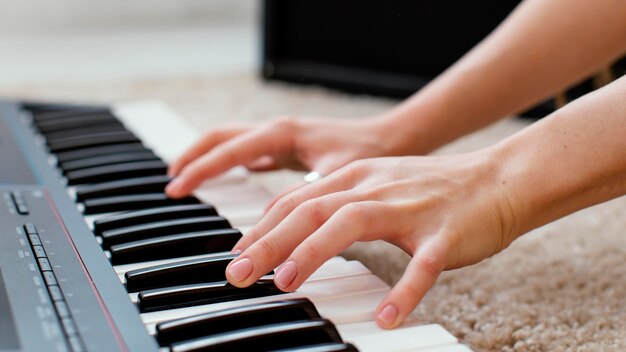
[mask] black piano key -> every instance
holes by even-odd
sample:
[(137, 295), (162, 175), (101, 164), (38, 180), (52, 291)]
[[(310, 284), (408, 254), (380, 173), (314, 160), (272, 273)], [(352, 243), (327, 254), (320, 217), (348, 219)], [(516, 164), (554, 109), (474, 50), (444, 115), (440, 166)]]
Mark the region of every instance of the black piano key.
[(220, 216), (210, 216), (208, 217), (200, 217), (162, 221), (110, 230), (103, 231), (101, 235), (104, 248), (109, 248), (111, 245), (168, 235), (192, 232), (231, 228), (230, 223), (224, 218)]
[(311, 301), (305, 298), (301, 298), (248, 305), (207, 313), (158, 324), (156, 328), (157, 340), (161, 346), (167, 346), (173, 343), (207, 336), (207, 331), (211, 334), (218, 334), (226, 332), (280, 323), (292, 322), (302, 320), (321, 319), (320, 315)]
[(42, 134), (45, 134), (64, 130), (80, 128), (88, 126), (95, 126), (113, 123), (118, 121), (116, 117), (109, 113), (102, 113), (100, 114), (84, 115), (72, 116), (41, 121), (42, 122), (35, 122), (36, 126)]
[(284, 294), (274, 283), (272, 279), (261, 279), (247, 288), (238, 288), (231, 285), (226, 281), (195, 284), (164, 288), (148, 290), (140, 292), (138, 296), (139, 301), (138, 305), (141, 312), (149, 312), (202, 305), (275, 295)]
[(59, 163), (86, 158), (90, 158), (105, 155), (122, 153), (126, 153), (149, 150), (139, 142), (134, 142), (132, 143), (127, 143), (103, 146), (93, 147), (57, 153), (55, 155)]
[[(192, 204), (188, 205), (180, 205), (127, 212), (113, 215), (94, 221), (94, 233), (99, 236), (103, 231), (164, 220), (180, 219), (204, 216), (213, 216), (217, 215), (217, 211), (213, 206), (206, 204)], [(126, 191), (122, 193), (145, 193), (143, 192), (138, 192), (131, 186), (129, 190), (122, 186), (118, 188), (113, 188), (116, 190), (120, 188)], [(91, 195), (96, 194), (97, 188), (90, 192), (84, 192), (87, 193), (78, 199), (83, 201), (85, 197), (92, 198)], [(114, 195), (123, 194), (116, 192), (110, 192)], [(146, 178), (132, 180), (142, 180)], [(120, 183), (124, 181), (119, 181), (115, 183)]]
[(48, 141), (68, 138), (97, 133), (125, 131), (126, 129), (122, 123), (118, 121), (113, 121), (113, 122), (100, 125), (79, 128), (71, 129), (66, 129), (58, 131), (46, 133), (45, 136)]
[(119, 131), (117, 132), (106, 132), (67, 138), (47, 141), (49, 149), (53, 153), (69, 150), (99, 146), (135, 142), (139, 142), (139, 139), (134, 134), (129, 131)]
[(155, 161), (160, 160), (155, 154), (150, 151), (144, 151), (128, 153), (113, 154), (78, 160), (71, 161), (59, 164), (59, 167), (65, 172), (73, 171), (87, 168), (110, 165), (127, 162), (150, 161)]
[(308, 346), (291, 348), (277, 350), (274, 352), (358, 352), (358, 349), (353, 345), (349, 343), (327, 343), (323, 344), (313, 345)]
[(233, 229), (218, 230), (206, 231), (178, 234), (113, 245), (109, 249), (112, 264), (116, 265), (155, 260), (166, 259), (197, 255), (224, 252), (230, 251), (242, 236), (238, 230)]
[(124, 196), (105, 197), (99, 198), (89, 199), (83, 202), (83, 214), (88, 215), (102, 213), (135, 210), (168, 206), (190, 204), (197, 204), (201, 203), (194, 197), (189, 197), (178, 199), (172, 199), (163, 193), (149, 193), (145, 194), (136, 194)]
[(92, 183), (106, 182), (129, 178), (134, 178), (146, 176), (164, 175), (167, 171), (167, 165), (163, 162), (159, 160), (149, 161), (131, 162), (102, 166), (94, 167), (67, 172), (65, 175), (69, 185), (85, 184)]
[(332, 323), (324, 319), (316, 319), (270, 325), (254, 328), (233, 331), (171, 344), (171, 352), (246, 351), (271, 351), (306, 346), (313, 346), (331, 343), (342, 343), (341, 337)]
[(128, 271), (125, 275), (126, 281), (126, 288), (128, 292), (137, 292), (152, 289), (191, 284), (221, 281), (226, 280), (225, 275), (225, 270), (229, 263), (238, 256), (234, 254), (228, 254), (207, 258), (203, 258), (187, 260)]
[(110, 109), (106, 107), (80, 106), (67, 106), (50, 104), (40, 105), (24, 104), (25, 109), (31, 111), (34, 120), (38, 122), (46, 120), (51, 120), (65, 117), (98, 114), (110, 113)]
[(83, 201), (87, 199), (132, 194), (156, 193), (163, 191), (165, 186), (173, 179), (166, 175), (157, 175), (155, 176), (150, 176), (118, 180), (93, 184), (81, 185), (75, 187), (76, 201)]

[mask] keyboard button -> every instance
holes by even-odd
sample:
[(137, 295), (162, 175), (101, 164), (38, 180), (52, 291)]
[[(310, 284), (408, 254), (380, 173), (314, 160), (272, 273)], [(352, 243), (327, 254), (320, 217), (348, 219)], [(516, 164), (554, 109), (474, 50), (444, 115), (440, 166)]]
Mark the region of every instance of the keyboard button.
[(23, 197), (22, 193), (17, 191), (13, 191), (15, 192), (11, 192), (11, 197), (15, 207), (18, 213), (22, 215), (27, 215), (29, 214), (29, 210)]
[(155, 154), (147, 150), (145, 151), (121, 154), (114, 154), (94, 157), (92, 158), (76, 160), (62, 163), (58, 166), (65, 172), (95, 167), (115, 164), (128, 162), (149, 161), (160, 160)]
[(42, 245), (41, 241), (38, 235), (34, 234), (30, 234), (32, 235), (29, 235), (29, 238), (31, 245)]
[(140, 142), (130, 131), (122, 131), (120, 132), (108, 132), (81, 136), (63, 139), (48, 141), (49, 150), (53, 153), (76, 149), (115, 144), (136, 142)]
[(269, 325), (251, 329), (238, 330), (172, 344), (171, 352), (214, 351), (272, 351), (291, 348), (331, 343), (342, 343), (341, 337), (332, 323), (327, 320), (320, 319), (314, 320)]
[(167, 206), (191, 204), (199, 204), (199, 201), (193, 197), (189, 197), (178, 199), (172, 199), (163, 193), (150, 193), (146, 194), (130, 195), (122, 196), (108, 197), (89, 199), (83, 202), (84, 210), (84, 215), (134, 210)]
[(234, 229), (225, 229), (223, 230), (217, 230), (171, 235), (114, 245), (109, 248), (112, 264), (117, 265), (176, 258), (206, 254), (225, 252), (229, 252), (239, 240), (242, 236), (238, 230)]
[(67, 305), (64, 301), (56, 301), (55, 303), (56, 311), (60, 318), (65, 318), (70, 317), (70, 314), (69, 309)]
[(52, 271), (52, 268), (47, 258), (40, 258), (38, 259), (40, 270), (43, 271)]
[(167, 346), (173, 343), (202, 337), (207, 335), (207, 331), (215, 334), (273, 324), (291, 322), (300, 320), (321, 319), (320, 315), (310, 300), (302, 298), (249, 305), (202, 314), (159, 324), (156, 327), (158, 343), (162, 346)]
[(114, 181), (126, 178), (133, 178), (145, 176), (164, 175), (167, 170), (167, 165), (158, 159), (152, 161), (132, 162), (103, 166), (89, 168), (67, 172), (66, 176), (69, 185)]
[(47, 285), (49, 286), (54, 285), (58, 285), (58, 283), (54, 274), (52, 271), (44, 271), (43, 273), (44, 279)]
[(157, 208), (128, 212), (113, 215), (100, 219), (94, 221), (94, 233), (99, 236), (103, 231), (153, 222), (167, 220), (189, 218), (201, 216), (213, 216), (217, 215), (217, 211), (213, 206), (205, 204), (192, 204), (190, 205), (181, 205)]
[(63, 300), (63, 296), (61, 291), (59, 287), (57, 286), (48, 286), (48, 289), (51, 297), (53, 301), (61, 301)]
[(104, 248), (108, 249), (111, 245), (168, 235), (184, 233), (231, 228), (230, 224), (225, 218), (218, 216), (212, 216), (208, 217), (201, 217), (163, 221), (139, 225), (132, 226), (105, 231), (101, 233)]
[(103, 146), (93, 147), (58, 153), (55, 155), (59, 163), (67, 162), (80, 159), (120, 153), (128, 153), (138, 151), (144, 151), (148, 149), (139, 142), (134, 142), (132, 143), (127, 143)]
[(24, 227), (25, 231), (29, 234), (38, 234), (38, 233), (37, 229), (35, 225), (31, 223), (28, 223), (24, 225)]
[(150, 289), (191, 284), (207, 282), (222, 281), (226, 280), (225, 275), (226, 266), (238, 255), (231, 254), (217, 257), (188, 260), (130, 271), (125, 274), (127, 292), (137, 292)]
[(140, 292), (138, 296), (139, 302), (139, 308), (141, 312), (150, 312), (162, 310), (225, 302), (251, 298), (283, 294), (285, 293), (277, 288), (272, 279), (261, 279), (247, 288), (238, 288), (231, 285), (226, 281), (196, 284), (159, 289), (148, 290)]
[(67, 335), (75, 335), (79, 332), (78, 331), (74, 322), (71, 318), (63, 318), (61, 321), (64, 329)]
[(46, 253), (43, 247), (39, 245), (34, 245), (33, 247), (33, 251), (36, 257), (39, 258), (44, 258), (46, 257)]
[(70, 336), (68, 337), (72, 351), (75, 352), (82, 352), (86, 351), (86, 350), (83, 345), (83, 344), (78, 336), (74, 335), (75, 336)]

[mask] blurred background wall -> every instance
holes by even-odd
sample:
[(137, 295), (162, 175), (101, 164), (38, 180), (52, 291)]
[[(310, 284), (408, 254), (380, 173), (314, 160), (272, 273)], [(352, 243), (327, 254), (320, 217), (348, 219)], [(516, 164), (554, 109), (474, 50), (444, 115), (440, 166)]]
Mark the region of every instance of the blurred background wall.
[(185, 76), (200, 74), (213, 74), (236, 71), (254, 71), (260, 58), (258, 22), (259, 0), (0, 0), (0, 86), (42, 82), (83, 81), (148, 77)]
[(27, 33), (47, 31), (88, 30), (98, 29), (102, 30), (141, 27), (167, 26), (214, 23), (250, 22), (254, 20), (258, 1), (250, 0), (235, 1), (231, 0), (110, 0), (103, 1), (97, 0), (19, 0), (0, 0), (0, 31), (4, 34)]

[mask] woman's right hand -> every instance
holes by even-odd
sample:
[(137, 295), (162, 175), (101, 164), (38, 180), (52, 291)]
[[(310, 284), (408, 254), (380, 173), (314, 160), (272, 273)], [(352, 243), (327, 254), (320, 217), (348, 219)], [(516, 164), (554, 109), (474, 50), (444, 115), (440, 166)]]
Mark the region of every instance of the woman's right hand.
[(208, 132), (169, 167), (168, 174), (176, 178), (165, 188), (169, 197), (178, 198), (186, 196), (206, 179), (216, 176), (236, 166), (242, 165), (253, 171), (265, 171), (286, 168), (297, 170), (313, 170), (325, 175), (355, 160), (390, 155), (396, 152), (392, 134), (386, 133), (385, 120), (378, 118), (369, 118), (343, 120), (279, 118), (255, 127), (235, 127), (216, 129)]

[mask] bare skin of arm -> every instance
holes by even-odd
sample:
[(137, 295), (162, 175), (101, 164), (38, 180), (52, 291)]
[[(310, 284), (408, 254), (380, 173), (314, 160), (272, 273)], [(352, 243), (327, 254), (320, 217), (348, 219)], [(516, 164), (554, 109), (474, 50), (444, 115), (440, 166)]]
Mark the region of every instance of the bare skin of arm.
[(535, 103), (614, 60), (626, 51), (626, 3), (619, 0), (578, 1), (560, 0), (527, 0), (489, 37), (436, 80), (413, 97), (384, 115), (351, 121), (281, 119), (262, 126), (216, 130), (209, 133), (169, 169), (177, 178), (166, 190), (171, 197), (181, 197), (192, 191), (201, 181), (241, 164), (257, 171), (285, 167), (317, 170), (328, 177), (284, 195), (274, 204), (259, 224), (234, 247), (243, 253), (227, 267), (227, 280), (239, 287), (247, 286), (279, 265), (274, 278), (278, 286), (287, 291), (296, 289), (316, 268), (354, 242), (382, 239), (398, 246), (414, 257), (402, 278), (380, 305), (375, 316), (379, 325), (388, 329), (399, 325), (432, 286), (442, 271), (472, 264), (501, 251), (522, 234), (572, 212), (626, 193), (626, 78), (577, 101), (497, 145), (473, 153), (435, 157), (384, 157), (380, 156), (424, 154), (448, 142)]
[(610, 63), (626, 51), (626, 2), (618, 0), (575, 1), (567, 0), (526, 0), (486, 39), (433, 82), (405, 102), (381, 116), (349, 120), (281, 118), (260, 126), (226, 128), (209, 131), (201, 140), (170, 167), (170, 175), (179, 177), (166, 189), (170, 197), (184, 197), (205, 179), (215, 176), (237, 165), (244, 165), (255, 171), (284, 168), (315, 170), (325, 175), (354, 160), (372, 157), (406, 155), (423, 155), (455, 139), (532, 105)]
[(378, 307), (376, 318), (380, 327), (393, 328), (400, 324), (432, 286), (442, 271), (476, 263), (503, 250), (514, 240), (528, 231), (583, 208), (626, 194), (626, 76), (616, 82), (573, 103), (515, 135), (489, 148), (466, 154), (440, 156), (373, 158), (353, 162), (319, 181), (288, 194), (276, 203), (257, 226), (241, 239), (233, 250), (242, 252), (227, 268), (227, 278), (235, 286), (246, 287), (276, 267), (275, 282), (283, 291), (295, 290), (324, 262), (357, 241), (385, 240), (398, 246), (413, 257), (401, 279)]

